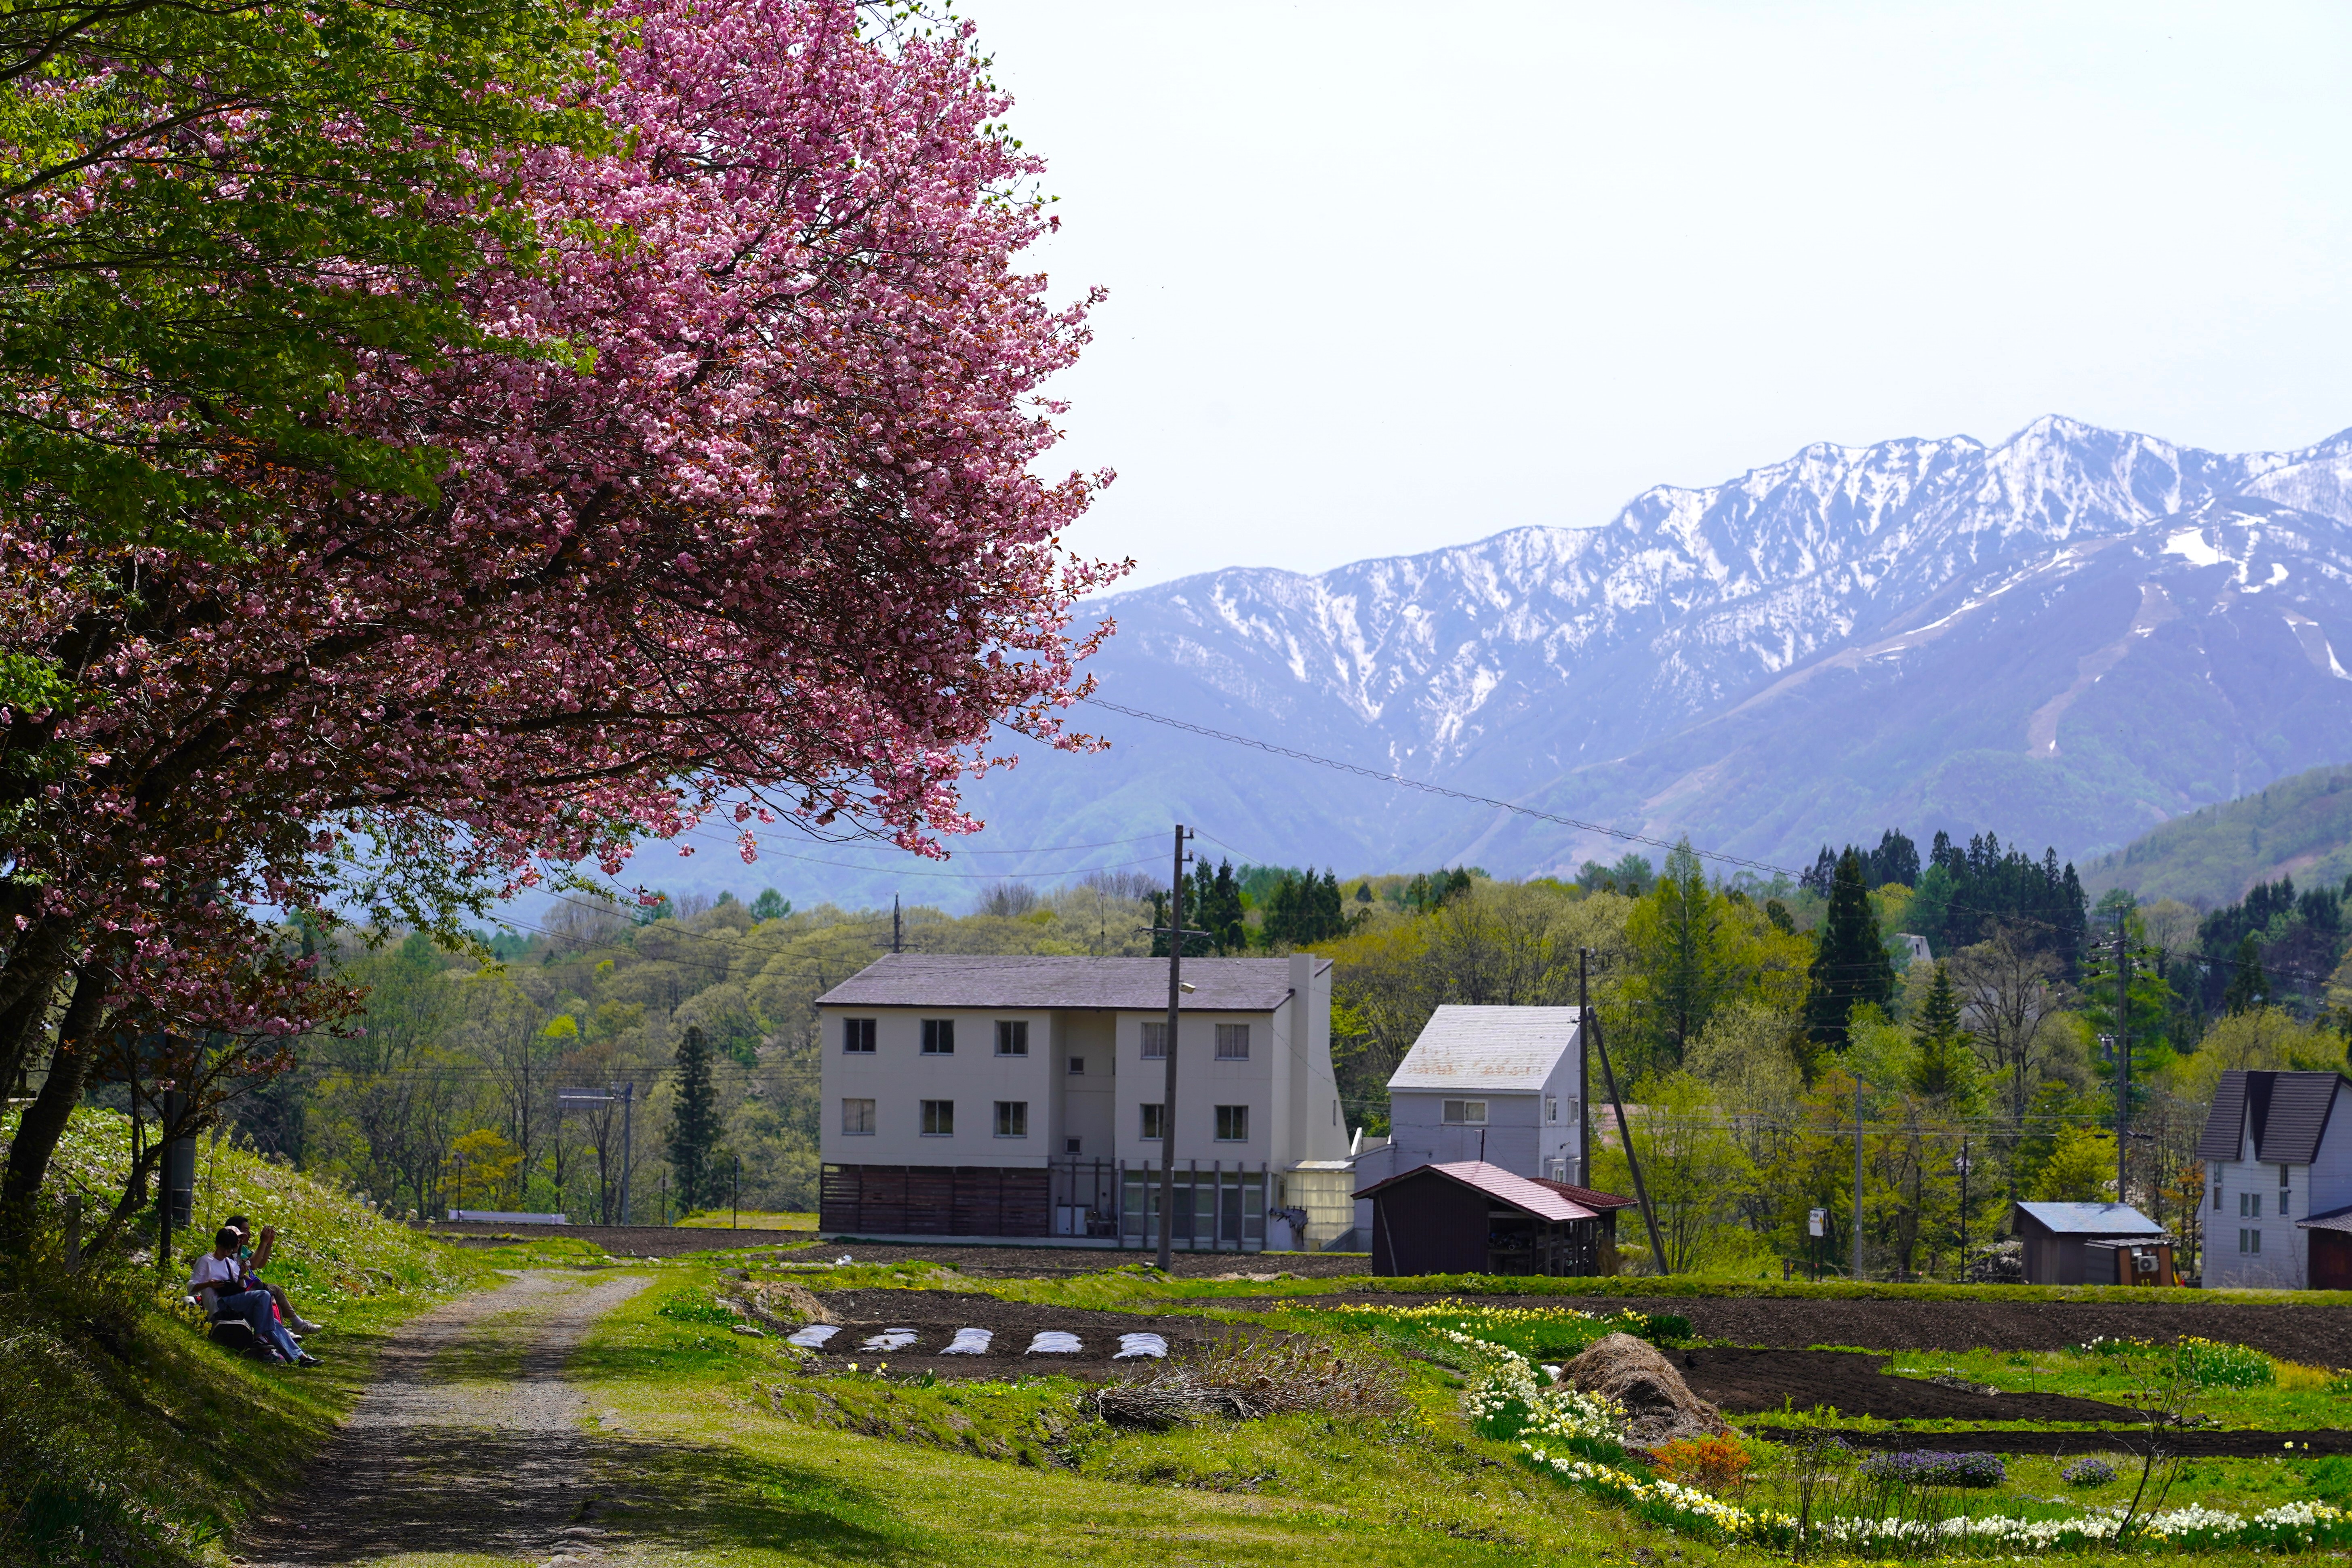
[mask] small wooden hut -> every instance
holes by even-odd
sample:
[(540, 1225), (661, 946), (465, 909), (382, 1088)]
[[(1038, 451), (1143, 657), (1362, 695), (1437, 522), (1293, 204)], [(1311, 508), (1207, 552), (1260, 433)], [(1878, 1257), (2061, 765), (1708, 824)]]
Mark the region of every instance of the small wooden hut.
[[(2058, 1285), (2179, 1283), (2170, 1268), (2170, 1237), (2164, 1228), (2130, 1205), (2118, 1203), (2021, 1202), (2012, 1209), (2012, 1230), (2022, 1244), (2024, 1272), (2028, 1283)], [(2161, 1267), (2144, 1266), (2140, 1259), (2151, 1259), (2161, 1247)], [(2115, 1249), (2119, 1244), (2123, 1249), (2120, 1260)]]
[(1616, 1215), (1634, 1200), (1559, 1182), (1526, 1177), (1483, 1162), (1455, 1162), (1419, 1165), (1354, 1194), (1372, 1203), (1372, 1268), (1376, 1276), (1465, 1273), (1529, 1276), (1595, 1276), (1614, 1273)]

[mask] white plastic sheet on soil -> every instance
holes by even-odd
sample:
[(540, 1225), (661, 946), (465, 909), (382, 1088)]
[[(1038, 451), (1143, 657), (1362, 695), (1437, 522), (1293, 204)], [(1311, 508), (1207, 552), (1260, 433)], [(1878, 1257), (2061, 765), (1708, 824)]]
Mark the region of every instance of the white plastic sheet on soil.
[(1036, 1354), (1069, 1354), (1081, 1352), (1084, 1347), (1076, 1334), (1061, 1331), (1041, 1331), (1034, 1335), (1026, 1353)]
[(966, 1327), (958, 1330), (951, 1342), (939, 1353), (951, 1355), (983, 1355), (988, 1353), (993, 1331), (985, 1328)]
[(894, 1352), (914, 1344), (918, 1331), (910, 1328), (892, 1328), (863, 1341), (863, 1348), (869, 1351)]
[(837, 1325), (810, 1324), (788, 1335), (787, 1343), (797, 1347), (821, 1350), (828, 1341), (841, 1331)]
[(1147, 1358), (1160, 1359), (1167, 1355), (1167, 1346), (1164, 1337), (1157, 1333), (1137, 1332), (1121, 1334), (1119, 1342), (1120, 1347), (1112, 1359)]

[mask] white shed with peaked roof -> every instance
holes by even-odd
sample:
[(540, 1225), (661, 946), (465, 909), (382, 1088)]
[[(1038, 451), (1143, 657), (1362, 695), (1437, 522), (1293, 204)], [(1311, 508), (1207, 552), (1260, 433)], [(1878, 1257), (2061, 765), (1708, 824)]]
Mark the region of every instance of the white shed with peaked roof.
[(1583, 1096), (1577, 1053), (1578, 1010), (1572, 1007), (1447, 1005), (1437, 1008), (1389, 1081), (1391, 1139), (1374, 1169), (1369, 1156), (1359, 1161), (1359, 1180), (1366, 1184), (1423, 1164), (1478, 1161), (1527, 1178), (1581, 1183), (1587, 1173), (1577, 1169), (1577, 1121)]

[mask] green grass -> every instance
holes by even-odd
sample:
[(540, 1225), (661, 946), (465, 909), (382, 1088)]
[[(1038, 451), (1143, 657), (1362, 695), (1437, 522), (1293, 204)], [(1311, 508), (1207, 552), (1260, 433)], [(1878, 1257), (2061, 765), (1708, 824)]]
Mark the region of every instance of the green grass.
[[(200, 1217), (209, 1222), (238, 1209), (281, 1228), (278, 1255), (268, 1272), (307, 1314), (329, 1325), (307, 1342), (326, 1362), (313, 1370), (268, 1366), (231, 1354), (205, 1341), (193, 1316), (174, 1307), (186, 1274), (184, 1258), (164, 1279), (152, 1268), (93, 1258), (68, 1274), (48, 1233), (37, 1263), (0, 1284), (0, 1563), (52, 1564), (83, 1562), (174, 1564), (217, 1555), (222, 1536), (269, 1497), (299, 1481), (305, 1464), (355, 1402), (390, 1331), (409, 1316), (481, 1277), (476, 1262), (378, 1218), (348, 1195), (226, 1146), (199, 1169)], [(127, 1126), (118, 1115), (79, 1111), (58, 1152), (59, 1176), (94, 1197), (110, 1191), (127, 1160)]]
[(723, 1229), (739, 1227), (748, 1229), (814, 1231), (819, 1217), (814, 1212), (737, 1210), (719, 1210), (698, 1211), (672, 1222), (678, 1227)]
[[(663, 1290), (646, 1290), (604, 1319), (574, 1364), (593, 1404), (615, 1415), (634, 1446), (625, 1464), (637, 1473), (680, 1476), (615, 1521), (694, 1560), (751, 1564), (845, 1562), (1164, 1563), (1198, 1563), (1464, 1564), (1601, 1560), (1634, 1527), (1619, 1512), (1529, 1478), (1512, 1466), (1507, 1446), (1481, 1441), (1461, 1426), (1450, 1379), (1417, 1364), (1406, 1415), (1366, 1424), (1294, 1416), (1150, 1435), (1118, 1432), (1087, 1417), (1074, 1381), (1053, 1377), (919, 1386), (884, 1376), (806, 1376), (778, 1342), (718, 1335), (662, 1312)], [(1714, 1561), (1717, 1549), (1685, 1541), (1672, 1543), (1690, 1562)]]
[[(2038, 1352), (1898, 1352), (1886, 1363), (1890, 1374), (1926, 1377), (1954, 1371), (1969, 1381), (2008, 1392), (2035, 1392), (2072, 1395), (2129, 1406), (2139, 1405), (2149, 1365), (2135, 1369), (2129, 1359), (2069, 1351)], [(2193, 1414), (2209, 1416), (2227, 1427), (2298, 1430), (2352, 1426), (2352, 1395), (2326, 1371), (2273, 1362), (2273, 1380), (2246, 1387), (2206, 1386), (2195, 1394)]]

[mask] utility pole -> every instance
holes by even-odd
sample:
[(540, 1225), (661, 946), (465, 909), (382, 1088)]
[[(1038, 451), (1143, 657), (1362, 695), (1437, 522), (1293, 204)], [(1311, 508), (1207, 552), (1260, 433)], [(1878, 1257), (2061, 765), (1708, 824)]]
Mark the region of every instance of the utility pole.
[(630, 1196), (633, 1163), (633, 1116), (634, 1085), (633, 1081), (624, 1085), (622, 1098), (624, 1111), (624, 1146), (620, 1189), (622, 1224), (630, 1223)]
[(1590, 1077), (1588, 1039), (1591, 1016), (1588, 970), (1591, 949), (1579, 948), (1579, 1020), (1577, 1039), (1578, 1068), (1577, 1184), (1591, 1189), (1593, 1184), (1590, 1165)]
[(2117, 1010), (2116, 1037), (2116, 1128), (2117, 1159), (2116, 1203), (2128, 1203), (2126, 1184), (2130, 1132), (2130, 1041), (2128, 1030), (2128, 951), (2126, 910), (2119, 905), (2116, 911), (2116, 947), (2117, 964)]
[(894, 891), (891, 951), (895, 953), (903, 952), (903, 933), (902, 918), (899, 897)]
[(1662, 1278), (1671, 1272), (1654, 1210), (1648, 1198), (1622, 1100), (1618, 1091), (1606, 1051), (1605, 1041), (1596, 1035), (1596, 1043), (1604, 1080), (1612, 1101), (1638, 1202), (1641, 1206), (1657, 1271)]
[(1858, 1283), (1863, 1274), (1864, 1245), (1863, 1197), (1864, 1186), (1864, 1159), (1863, 1081), (1857, 1073), (1854, 1079), (1854, 1165), (1853, 1204), (1851, 1279)]
[(1162, 1149), (1157, 1262), (1162, 1271), (1171, 1268), (1171, 1242), (1174, 1211), (1175, 1117), (1178, 1082), (1179, 1005), (1181, 987), (1181, 963), (1183, 942), (1182, 905), (1184, 893), (1187, 831), (1181, 823), (1174, 827), (1170, 936), (1169, 1000), (1166, 1018), (1164, 1089), (1160, 1121)]
[(1966, 1272), (1968, 1247), (1969, 1176), (1972, 1164), (1969, 1150), (1969, 1139), (1964, 1133), (1963, 1149), (1956, 1164), (1960, 1181), (1959, 1231), (1959, 1283), (1968, 1283)]

